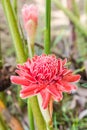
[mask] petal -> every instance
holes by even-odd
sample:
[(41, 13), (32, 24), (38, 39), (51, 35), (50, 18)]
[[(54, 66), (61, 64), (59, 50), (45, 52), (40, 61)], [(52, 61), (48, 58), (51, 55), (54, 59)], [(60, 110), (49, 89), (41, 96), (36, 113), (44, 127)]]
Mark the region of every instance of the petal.
[(20, 69), (24, 69), (24, 66), (20, 64), (17, 64), (17, 68)]
[(72, 73), (72, 70), (69, 70), (65, 68), (63, 71), (62, 75), (63, 73), (63, 77), (64, 76), (70, 73)]
[(29, 72), (29, 68), (27, 68), (27, 66), (25, 64), (23, 65), (18, 64), (17, 67), (18, 69), (22, 71), (30, 73)]
[(57, 88), (55, 85), (51, 85), (47, 87), (47, 89), (49, 92), (54, 98), (54, 99), (58, 100), (62, 99), (62, 97), (61, 93)]
[(11, 76), (11, 82), (15, 84), (23, 85), (28, 86), (30, 83), (25, 79), (21, 77), (17, 76)]
[(38, 57), (36, 54), (32, 59), (33, 62), (36, 61), (36, 60)]
[(35, 91), (37, 93), (43, 90), (41, 89), (45, 89), (46, 86), (43, 84), (41, 85), (37, 84), (38, 87), (37, 88)]
[(59, 83), (56, 83), (57, 88), (59, 91), (63, 91), (64, 87)]
[(20, 76), (24, 77), (31, 82), (34, 82), (32, 83), (36, 82), (36, 78), (35, 80), (34, 76), (32, 76), (28, 73), (23, 71), (24, 70), (16, 70), (15, 72)]
[(15, 71), (19, 76), (23, 76), (23, 72), (21, 70), (17, 70)]
[(31, 62), (32, 61), (28, 58), (27, 62), (25, 64), (26, 67), (29, 68), (30, 68)]
[(65, 81), (61, 81), (62, 86), (64, 87), (62, 91), (65, 92), (71, 92), (72, 90), (76, 90), (77, 88), (78, 87), (74, 84), (71, 84)]
[(31, 82), (36, 82), (36, 78), (35, 80), (34, 76), (30, 76), (29, 74), (25, 74), (24, 77)]
[(66, 75), (63, 77), (63, 81), (64, 80), (68, 82), (75, 82), (81, 79), (79, 78), (82, 76), (78, 75), (74, 75), (71, 73)]
[(26, 93), (30, 91), (36, 91), (34, 90), (38, 89), (38, 85), (34, 84), (30, 84), (30, 85), (26, 87), (23, 87), (22, 91), (21, 89), (21, 93)]
[(63, 96), (62, 91), (58, 91), (58, 92), (60, 96), (58, 98), (54, 97), (53, 96), (53, 100), (58, 102), (58, 101), (62, 100)]
[(46, 89), (45, 89), (40, 92), (40, 93), (42, 97), (43, 100), (45, 97), (45, 95)]
[(27, 98), (31, 96), (35, 96), (37, 94), (33, 91), (31, 91), (24, 93), (22, 91), (22, 94), (20, 90), (20, 97), (23, 98)]
[[(49, 92), (45, 91), (44, 95), (45, 93), (45, 96), (42, 96), (43, 102), (42, 101), (42, 106), (45, 110), (47, 108), (51, 95)], [(41, 95), (43, 95), (42, 93)]]

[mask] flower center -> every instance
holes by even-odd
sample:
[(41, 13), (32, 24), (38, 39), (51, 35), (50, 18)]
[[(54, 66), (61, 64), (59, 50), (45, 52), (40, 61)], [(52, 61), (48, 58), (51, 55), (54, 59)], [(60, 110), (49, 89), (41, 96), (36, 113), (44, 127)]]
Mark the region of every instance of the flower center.
[(46, 82), (47, 81), (52, 81), (54, 78), (54, 81), (58, 74), (58, 60), (53, 56), (42, 56), (40, 57), (39, 57), (33, 62), (32, 71), (33, 74), (36, 79), (37, 80), (41, 80)]

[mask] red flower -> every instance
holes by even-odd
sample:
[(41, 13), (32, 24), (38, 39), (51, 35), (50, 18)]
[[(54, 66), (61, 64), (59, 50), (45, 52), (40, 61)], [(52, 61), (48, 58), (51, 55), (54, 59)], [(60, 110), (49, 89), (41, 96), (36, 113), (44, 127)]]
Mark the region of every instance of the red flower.
[(22, 90), (20, 92), (20, 96), (23, 98), (28, 98), (26, 97), (37, 95), (39, 93), (41, 94), (43, 101), (42, 105), (44, 109), (47, 107), (51, 97), (54, 100), (59, 101), (61, 100), (63, 96), (62, 97), (62, 92), (66, 92), (70, 93), (71, 91), (76, 89), (76, 85), (72, 82), (75, 82), (79, 80), (80, 79), (80, 75), (74, 75), (72, 71), (72, 70), (67, 69), (65, 65), (67, 61), (66, 59), (62, 60), (61, 59), (57, 59), (54, 55), (42, 55), (40, 56), (34, 56), (31, 61), (29, 58), (26, 63), (23, 64), (25, 65), (17, 65), (18, 70), (17, 68), (16, 73), (20, 76), (11, 76), (11, 80), (13, 83), (22, 85)]

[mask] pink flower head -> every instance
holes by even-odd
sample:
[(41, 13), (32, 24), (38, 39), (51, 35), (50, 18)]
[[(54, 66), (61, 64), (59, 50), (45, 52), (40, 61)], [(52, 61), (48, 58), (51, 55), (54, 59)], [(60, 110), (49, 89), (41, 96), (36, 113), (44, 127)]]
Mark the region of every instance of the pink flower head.
[(26, 97), (37, 95), (39, 93), (41, 94), (43, 102), (42, 103), (43, 108), (45, 109), (48, 105), (49, 102), (51, 98), (54, 100), (59, 101), (61, 100), (63, 96), (62, 95), (63, 92), (67, 92), (70, 93), (71, 91), (76, 89), (76, 85), (73, 83), (80, 79), (80, 75), (77, 75), (73, 74), (72, 70), (67, 69), (67, 67), (65, 65), (67, 61), (66, 59), (62, 60), (63, 59), (57, 59), (55, 55), (44, 55), (44, 54), (40, 56), (35, 56), (31, 59), (33, 60), (28, 59), (27, 62), (22, 65), (17, 65), (18, 70), (17, 68), (16, 73), (20, 76), (11, 76), (11, 80), (13, 83), (22, 85), (22, 88), (20, 92), (20, 96), (23, 98), (28, 98)]
[[(37, 25), (38, 21), (38, 10), (36, 6), (32, 4), (31, 5), (27, 5), (25, 4), (22, 9), (22, 14), (25, 28), (27, 31), (31, 30), (31, 29), (34, 24), (34, 29)], [(32, 26), (32, 24), (33, 24), (33, 25)]]

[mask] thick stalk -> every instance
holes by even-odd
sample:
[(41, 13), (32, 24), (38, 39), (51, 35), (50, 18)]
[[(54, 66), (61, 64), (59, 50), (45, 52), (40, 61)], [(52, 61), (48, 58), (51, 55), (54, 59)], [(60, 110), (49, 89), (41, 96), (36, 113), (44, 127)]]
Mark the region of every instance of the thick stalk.
[[(19, 63), (22, 63), (26, 61), (26, 57), (23, 46), (22, 40), (18, 29), (17, 22), (14, 15), (10, 1), (11, 0), (1, 0), (2, 2), (2, 3), (4, 10), (6, 16), (8, 21), (9, 26), (13, 41), (14, 44), (17, 57)], [(45, 122), (40, 111), (39, 106), (37, 100), (37, 98), (36, 97), (32, 97), (30, 101), (31, 107), (33, 111), (34, 118), (36, 119), (36, 125), (38, 129), (39, 130), (46, 130)]]
[[(37, 98), (35, 95), (33, 98), (28, 98), (30, 99), (30, 103), (32, 108), (34, 117), (36, 122), (37, 128), (37, 130), (47, 130), (46, 127), (46, 125), (42, 115), (40, 111), (40, 110)], [(34, 105), (33, 103), (34, 101)]]
[[(24, 63), (22, 62), (26, 61), (26, 56), (24, 50), (23, 44), (20, 33), (19, 32), (19, 31), (16, 18), (14, 13), (13, 10), (10, 0), (1, 0), (5, 14), (7, 19), (10, 31), (14, 45), (16, 54), (17, 55), (17, 59), (19, 63)], [(20, 100), (19, 105), (20, 103), (21, 102), (22, 105), (23, 103), (21, 99), (17, 99)]]
[(15, 14), (17, 15), (17, 0), (13, 0), (13, 9)]
[(14, 15), (10, 1), (11, 0), (2, 0), (2, 4), (5, 12), (5, 14), (7, 18), (9, 26), (13, 41), (15, 48), (18, 61), (18, 62), (23, 63), (25, 60), (26, 62), (26, 57), (23, 46), (23, 43), (18, 29), (17, 22)]
[(68, 18), (72, 21), (75, 26), (79, 31), (82, 35), (83, 33), (84, 38), (87, 38), (87, 31), (85, 27), (84, 28), (82, 24), (81, 26), (81, 24), (76, 16), (70, 11), (63, 6), (62, 6), (61, 2), (60, 2), (57, 0), (53, 0), (53, 1), (56, 5), (58, 8), (59, 9), (60, 9), (64, 12), (67, 17), (68, 15)]
[(29, 124), (30, 124), (29, 127), (30, 125), (30, 130), (35, 130), (34, 123), (33, 115), (31, 106), (29, 98), (27, 100), (28, 114)]
[(50, 28), (51, 14), (51, 0), (46, 0), (46, 19), (45, 32), (45, 36), (44, 49), (45, 53), (48, 54), (50, 53), (50, 41), (51, 43), (50, 36), (51, 33)]

